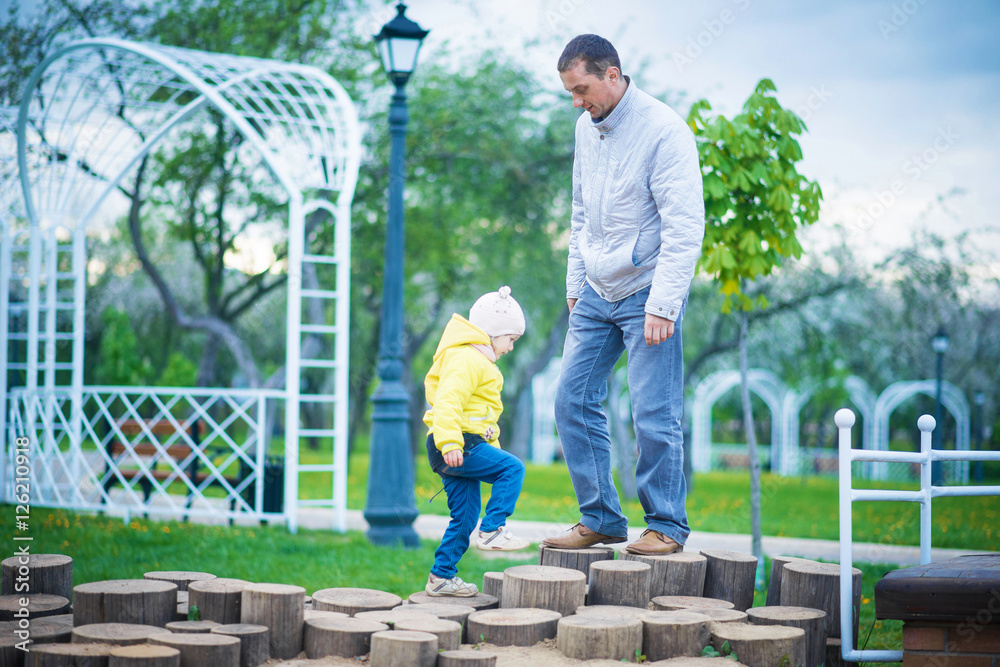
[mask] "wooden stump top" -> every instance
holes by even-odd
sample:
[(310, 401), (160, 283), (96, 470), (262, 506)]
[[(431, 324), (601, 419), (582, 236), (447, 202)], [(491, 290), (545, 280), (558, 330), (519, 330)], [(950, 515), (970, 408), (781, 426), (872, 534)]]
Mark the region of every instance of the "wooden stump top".
[(622, 572), (634, 572), (651, 571), (651, 567), (649, 564), (635, 560), (604, 560), (591, 563), (591, 570), (604, 570)]
[(78, 626), (72, 629), (72, 643), (90, 643), (97, 642), (113, 644), (128, 644), (143, 643), (154, 635), (171, 635), (170, 631), (162, 627), (137, 624), (115, 623), (100, 623)]
[(387, 624), (370, 620), (359, 619), (354, 617), (348, 617), (344, 618), (317, 618), (311, 619), (304, 624), (314, 628), (325, 630), (343, 630), (353, 632), (377, 632), (390, 629)]
[(409, 603), (414, 605), (439, 604), (444, 604), (468, 606), (476, 610), (491, 609), (499, 607), (499, 600), (494, 596), (481, 593), (471, 597), (430, 596), (424, 591), (420, 591), (410, 595), (408, 599)]
[[(304, 612), (304, 621), (307, 621), (311, 619), (326, 618), (350, 618), (349, 614), (341, 612), (307, 609)], [(372, 613), (370, 612), (362, 612), (365, 613)]]
[(875, 610), (877, 619), (918, 620), (949, 620), (962, 621), (975, 617), (984, 609), (992, 610), (996, 608), (996, 591), (1000, 589), (1000, 553), (983, 555), (968, 555), (934, 563), (904, 568), (887, 573), (875, 586)]
[(461, 664), (466, 663), (477, 666), (495, 665), (498, 654), (477, 650), (448, 650), (439, 652), (439, 663), (450, 664)]
[(314, 609), (318, 603), (334, 607), (333, 611), (341, 611), (351, 614), (361, 611), (369, 611), (392, 608), (402, 603), (402, 598), (394, 594), (374, 589), (360, 588), (327, 588), (315, 592), (312, 597)]
[(448, 632), (459, 632), (459, 637), (462, 630), (462, 625), (458, 622), (440, 618), (435, 616), (422, 614), (416, 615), (405, 616), (394, 625), (391, 629), (406, 631), (414, 631), (425, 632), (437, 635)]
[[(537, 565), (521, 565), (508, 568), (504, 571), (505, 577), (508, 576), (531, 580), (548, 581), (586, 581), (586, 575), (576, 570), (565, 568)], [(611, 562), (609, 561), (598, 561), (601, 562)]]
[[(840, 568), (839, 564), (833, 563), (826, 563), (802, 559), (795, 559), (784, 564), (784, 569), (807, 574), (835, 577), (839, 578), (840, 574)], [(851, 567), (852, 575), (860, 575), (862, 574), (860, 569)], [(998, 574), (998, 580), (1000, 580), (1000, 574)]]
[(719, 549), (701, 549), (699, 553), (707, 558), (716, 558), (724, 560), (739, 562), (752, 562), (756, 564), (757, 560), (755, 556), (741, 552)]
[(218, 622), (206, 620), (204, 621), (176, 621), (168, 623), (165, 627), (172, 632), (182, 634), (199, 634), (211, 632), (213, 628), (221, 626)]
[[(385, 624), (394, 629), (397, 622), (403, 621), (416, 618), (432, 619), (439, 620), (438, 616), (426, 611), (422, 612), (415, 609), (412, 610), (407, 606), (402, 608), (398, 607), (391, 610), (377, 610), (371, 611), (359, 612), (353, 617), (358, 619), (377, 622)], [(412, 605), (415, 607), (419, 605)]]
[(110, 595), (128, 595), (146, 593), (163, 593), (177, 590), (176, 584), (162, 581), (139, 579), (121, 579), (119, 580), (105, 580), (77, 585), (73, 589), (75, 593)]
[(189, 596), (191, 591), (202, 593), (236, 593), (242, 591), (245, 587), (250, 586), (252, 582), (240, 579), (228, 578), (214, 578), (190, 581), (187, 588)]
[(186, 591), (190, 582), (216, 579), (216, 575), (210, 573), (187, 571), (154, 571), (144, 573), (143, 578), (149, 580), (168, 581), (177, 585), (179, 591)]
[(633, 618), (639, 618), (645, 614), (650, 613), (650, 610), (637, 607), (614, 605), (582, 605), (575, 608), (575, 615), (609, 615), (614, 617)]
[(720, 640), (731, 641), (739, 641), (769, 639), (793, 639), (797, 637), (804, 637), (805, 631), (800, 628), (778, 625), (755, 625), (747, 623), (717, 623), (712, 625), (712, 635)]
[(820, 619), (826, 617), (826, 612), (818, 609), (794, 606), (762, 606), (748, 609), (746, 613), (751, 620), (758, 618), (774, 621)]
[(504, 608), (478, 611), (469, 616), (470, 620), (490, 625), (515, 627), (523, 625), (555, 620), (562, 618), (560, 613), (552, 610), (532, 608)]
[(539, 556), (542, 557), (542, 552), (546, 551), (557, 552), (564, 552), (573, 554), (577, 554), (581, 556), (598, 557), (604, 557), (608, 559), (613, 559), (615, 552), (612, 547), (604, 546), (596, 546), (580, 549), (564, 549), (548, 546), (544, 544), (540, 544), (539, 549)]
[(22, 610), (21, 599), (27, 599), (27, 618), (33, 619), (48, 616), (61, 614), (64, 610), (69, 608), (69, 600), (62, 596), (42, 593), (32, 594), (22, 594), (0, 595), (0, 620), (13, 620), (14, 614)]
[[(111, 655), (114, 650), (120, 647), (111, 644), (99, 643), (86, 643), (68, 644), (61, 643), (57, 644), (30, 644), (29, 653), (38, 653), (48, 655), (55, 655), (85, 657), (90, 656), (102, 657)], [(36, 663), (31, 662), (32, 665)], [(88, 662), (85, 664), (92, 664)]]
[[(73, 560), (70, 556), (59, 554), (31, 554), (27, 556), (29, 568), (42, 567), (54, 567), (71, 564)], [(0, 567), (18, 567), (24, 564), (20, 561), (24, 556), (13, 556), (4, 559), (0, 563)]]
[(652, 598), (651, 602), (657, 610), (677, 610), (693, 608), (708, 608), (735, 609), (734, 604), (730, 601), (713, 598), (709, 598), (692, 596), (659, 596)]
[(688, 624), (709, 622), (712, 620), (710, 616), (699, 611), (675, 610), (677, 611), (646, 611), (638, 617), (645, 623), (656, 624), (663, 624), (684, 625)]
[(263, 625), (238, 623), (240, 624), (234, 624), (218, 625), (212, 628), (211, 632), (215, 634), (219, 634), (237, 636), (265, 633), (269, 631), (268, 627)]
[(271, 583), (247, 583), (241, 590), (270, 595), (283, 596), (294, 596), (298, 595), (305, 596), (305, 588), (295, 585)]
[[(71, 633), (73, 629), (72, 620), (72, 615), (69, 615), (69, 622), (64, 621), (65, 615), (32, 619), (30, 626), (30, 632), (31, 640), (37, 644), (67, 642), (71, 641)], [(12, 637), (20, 641), (14, 634), (15, 630), (19, 629), (17, 621), (0, 621), (0, 638), (7, 637)]]
[(140, 644), (136, 645), (121, 647), (113, 647), (110, 656), (125, 658), (167, 658), (175, 656), (180, 656), (180, 652), (175, 648), (169, 646), (156, 644)]
[(643, 562), (659, 561), (670, 562), (687, 563), (706, 562), (707, 558), (699, 553), (687, 552), (675, 552), (668, 554), (635, 554), (623, 551), (620, 556), (620, 559), (624, 559)]
[(220, 646), (239, 645), (240, 641), (238, 637), (228, 635), (213, 633), (185, 634), (166, 633), (152, 636), (148, 639), (150, 643), (161, 644), (175, 647), (182, 646)]
[(561, 627), (565, 625), (574, 627), (601, 628), (607, 628), (642, 627), (642, 622), (638, 617), (630, 618), (621, 615), (617, 616), (610, 616), (595, 614), (577, 614), (559, 619), (559, 626)]

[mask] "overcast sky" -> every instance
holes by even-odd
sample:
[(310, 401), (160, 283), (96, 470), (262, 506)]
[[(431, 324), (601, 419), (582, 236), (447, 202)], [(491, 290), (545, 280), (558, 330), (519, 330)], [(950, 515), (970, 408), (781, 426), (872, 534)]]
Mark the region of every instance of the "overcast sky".
[[(643, 71), (636, 83), (650, 92), (678, 91), (686, 94), (680, 113), (695, 99), (705, 96), (717, 110), (732, 115), (762, 76), (774, 80), (781, 103), (799, 112), (810, 130), (801, 140), (805, 157), (801, 171), (820, 182), (826, 195), (820, 224), (808, 235), (815, 246), (824, 243), (834, 222), (849, 229), (851, 245), (874, 261), (909, 239), (911, 230), (923, 226), (947, 235), (972, 229), (979, 246), (988, 249), (996, 270), (1000, 251), (1000, 189), (997, 185), (1000, 142), (1000, 1), (926, 0), (872, 1), (754, 0), (663, 1), (645, 0), (511, 0), (497, 1), (411, 0), (406, 14), (431, 31), (422, 57), (428, 57), (445, 42), (460, 52), (499, 47), (536, 65), (544, 82), (561, 91), (554, 64), (566, 41), (579, 33), (594, 32), (609, 38), (619, 51), (626, 74)], [(395, 12), (385, 8), (372, 14), (373, 30)]]

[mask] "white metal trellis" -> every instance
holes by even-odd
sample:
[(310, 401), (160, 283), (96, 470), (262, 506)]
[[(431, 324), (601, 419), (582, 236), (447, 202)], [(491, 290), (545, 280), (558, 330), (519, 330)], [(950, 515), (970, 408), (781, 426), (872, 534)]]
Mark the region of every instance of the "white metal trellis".
[[(854, 650), (852, 577), (853, 557), (852, 506), (856, 501), (908, 501), (920, 503), (920, 540), (921, 564), (931, 563), (931, 506), (933, 497), (1000, 495), (1000, 486), (932, 486), (931, 468), (933, 461), (1000, 461), (1000, 452), (947, 451), (931, 449), (931, 437), (936, 420), (929, 415), (920, 416), (917, 423), (920, 434), (921, 452), (902, 452), (882, 450), (858, 450), (852, 448), (851, 429), (855, 422), (855, 415), (850, 409), (840, 409), (834, 417), (839, 432), (839, 518), (840, 540), (840, 599), (842, 658), (849, 662), (897, 662), (903, 659), (903, 651), (881, 650)], [(920, 464), (920, 491), (906, 491), (886, 489), (854, 489), (852, 482), (852, 461), (902, 462)]]
[[(285, 515), (291, 529), (297, 528), (299, 474), (320, 472), (333, 474), (331, 497), (313, 502), (334, 508), (333, 528), (345, 529), (350, 230), (350, 210), (360, 159), (360, 134), (355, 109), (345, 90), (325, 72), (303, 65), (102, 38), (77, 41), (48, 56), (29, 78), (17, 117), (17, 163), (27, 229), (26, 251), (19, 254), (14, 223), (4, 222), (4, 279), (9, 281), (19, 260), (28, 279), (24, 361), (7, 359), (4, 368), (23, 363), (26, 376), (15, 417), (19, 428), (38, 436), (43, 465), (59, 463), (51, 444), (58, 440), (79, 451), (88, 437), (85, 403), (95, 392), (83, 385), (83, 320), (85, 300), (86, 230), (106, 210), (124, 205), (117, 189), (166, 141), (179, 141), (178, 132), (210, 108), (237, 129), (259, 163), (260, 180), (254, 173), (255, 185), (276, 182), (288, 203), (288, 305), (285, 386), (279, 397), (286, 403)], [(305, 216), (324, 208), (335, 220), (332, 253), (319, 255), (311, 248)], [(331, 463), (299, 466), (298, 448), (301, 437), (329, 437), (334, 444)], [(332, 427), (305, 431), (299, 427), (300, 406), (307, 401), (331, 406)], [(300, 389), (304, 369), (317, 369), (331, 377), (316, 389)], [(12, 335), (7, 320), (2, 328), (4, 351)], [(323, 266), (324, 285), (308, 267)], [(302, 306), (315, 301), (332, 306), (315, 309)], [(322, 318), (303, 321), (304, 310)], [(303, 288), (304, 272), (313, 278), (311, 285)], [(333, 358), (322, 358), (322, 349), (333, 350)], [(5, 163), (2, 177), (12, 173)]]

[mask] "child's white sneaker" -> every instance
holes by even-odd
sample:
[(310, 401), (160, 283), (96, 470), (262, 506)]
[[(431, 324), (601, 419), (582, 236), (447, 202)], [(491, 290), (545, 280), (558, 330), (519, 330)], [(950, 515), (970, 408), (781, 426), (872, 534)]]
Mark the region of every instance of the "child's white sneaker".
[(440, 578), (430, 574), (424, 591), (429, 595), (435, 597), (445, 596), (464, 597), (472, 597), (478, 594), (478, 589), (476, 585), (465, 582), (457, 576), (449, 579)]
[(477, 541), (477, 547), (481, 550), (492, 551), (490, 550), (511, 551), (525, 549), (530, 546), (528, 541), (514, 536), (504, 525), (490, 532), (479, 531), (479, 537)]

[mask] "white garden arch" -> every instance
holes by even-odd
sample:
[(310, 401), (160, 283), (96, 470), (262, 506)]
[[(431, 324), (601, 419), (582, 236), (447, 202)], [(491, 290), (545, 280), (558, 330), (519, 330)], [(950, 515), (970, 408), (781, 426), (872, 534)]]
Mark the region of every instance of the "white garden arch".
[[(310, 503), (334, 508), (334, 528), (345, 529), (350, 237), (350, 209), (360, 161), (360, 135), (355, 108), (344, 89), (326, 73), (308, 66), (109, 39), (86, 39), (70, 44), (47, 57), (27, 82), (16, 122), (18, 173), (24, 210), (20, 225), (9, 219), (4, 223), (2, 281), (5, 288), (19, 273), (27, 276), (26, 332), (12, 332), (8, 319), (0, 332), (5, 352), (12, 335), (24, 337), (23, 358), (3, 359), (5, 371), (24, 370), (25, 387), (10, 391), (10, 434), (33, 440), (33, 503), (58, 507), (99, 509), (114, 505), (133, 511), (274, 518), (263, 506), (264, 432), (269, 402), (283, 402), (286, 423), (284, 514), (291, 530), (297, 528), (299, 507)], [(221, 115), (240, 132), (246, 149), (239, 157), (260, 165), (260, 176), (277, 185), (287, 200), (288, 260), (285, 385), (281, 390), (128, 387), (88, 387), (83, 384), (87, 228), (114, 199), (117, 188), (144, 159), (208, 108)], [(170, 478), (156, 479), (131, 443), (152, 441), (162, 459), (171, 445), (190, 445), (190, 457), (169, 463)], [(321, 255), (311, 252), (305, 216), (324, 208), (334, 218), (333, 252)], [(334, 444), (331, 463), (299, 466), (298, 445), (302, 437), (330, 438)], [(333, 476), (329, 499), (298, 500), (299, 473), (325, 473)], [(331, 428), (305, 430), (298, 425), (303, 403), (326, 404), (333, 416)], [(128, 461), (140, 471), (135, 479), (121, 476), (105, 444), (125, 441)], [(330, 375), (327, 393), (305, 393), (299, 388), (305, 369), (318, 369)], [(124, 420), (144, 422), (172, 422), (175, 432), (166, 438), (141, 425), (141, 433), (132, 437), (120, 427)], [(138, 478), (154, 489), (149, 500), (135, 493)], [(186, 475), (191, 462), (201, 465), (204, 480)], [(191, 438), (191, 423), (200, 421), (205, 435)], [(187, 500), (179, 503), (170, 487), (186, 489)], [(236, 484), (227, 472), (238, 462), (241, 472)], [(319, 313), (325, 321), (303, 321), (305, 312)], [(225, 420), (212, 417), (213, 406), (223, 406)], [(209, 487), (221, 487), (224, 498), (213, 500)], [(111, 492), (107, 481), (120, 483), (121, 493)], [(323, 346), (333, 354), (322, 359), (316, 350)], [(27, 240), (27, 252), (18, 252), (21, 238)], [(207, 456), (209, 447), (224, 454)], [(317, 274), (327, 282), (315, 285)]]

